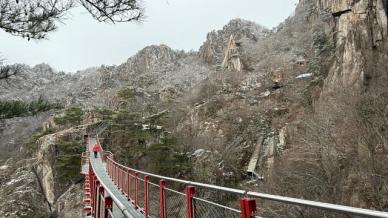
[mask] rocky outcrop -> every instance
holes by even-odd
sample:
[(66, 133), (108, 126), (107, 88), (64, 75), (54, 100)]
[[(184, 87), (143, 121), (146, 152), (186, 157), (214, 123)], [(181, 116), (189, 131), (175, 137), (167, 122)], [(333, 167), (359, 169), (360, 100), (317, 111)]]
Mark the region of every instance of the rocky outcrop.
[(57, 147), (59, 140), (65, 138), (69, 139), (74, 138), (81, 138), (83, 135), (83, 129), (73, 128), (41, 137), (36, 143), (38, 146), (36, 157), (15, 162), (14, 160), (10, 159), (0, 166), (0, 173), (1, 177), (0, 184), (0, 215), (10, 217), (29, 217), (42, 216), (47, 217), (56, 214), (60, 217), (81, 217), (82, 207), (82, 189), (80, 184), (69, 184), (69, 181), (60, 181), (56, 178), (58, 173), (55, 168), (57, 154), (60, 149), (66, 149)]
[(56, 138), (54, 134), (50, 134), (52, 135), (47, 135), (39, 139), (37, 143), (39, 145), (37, 157), (36, 168), (37, 175), (41, 183), (44, 195), (50, 205), (53, 206), (55, 201), (54, 184), (54, 179), (53, 170), (55, 154), (55, 146), (54, 148)]
[(240, 54), (238, 50), (238, 48), (234, 39), (233, 35), (231, 35), (228, 43), (227, 44), (224, 54), (224, 59), (222, 63), (222, 67), (227, 68), (228, 70), (240, 72), (242, 69), (242, 64), (240, 58)]
[(173, 70), (176, 62), (180, 54), (176, 51), (173, 50), (169, 47), (165, 45), (161, 45), (157, 46), (155, 45), (146, 47), (141, 50), (134, 56), (128, 59), (126, 66), (131, 70), (135, 71), (138, 75), (143, 73), (167, 70)]
[(7, 159), (14, 156), (22, 151), (26, 148), (23, 145), (28, 142), (35, 131), (40, 128), (42, 123), (46, 121), (54, 111), (50, 111), (48, 112), (40, 113), (35, 116), (23, 117), (17, 117), (10, 119), (3, 119), (5, 120), (0, 119), (0, 150), (2, 151), (0, 154), (0, 164)]
[(56, 214), (58, 218), (77, 217), (82, 217), (82, 209), (83, 205), (82, 200), (82, 194), (79, 194), (83, 192), (82, 188), (82, 184), (74, 184), (64, 193), (57, 199), (56, 208)]
[[(383, 55), (377, 55), (387, 50), (387, 44), (388, 30), (386, 0), (357, 0), (346, 1), (320, 0), (316, 2), (317, 14), (323, 11), (331, 12), (332, 18), (331, 26), (333, 29), (336, 48), (340, 51), (338, 54), (338, 59), (332, 67), (325, 83), (328, 89), (332, 91), (336, 87), (350, 87), (355, 85), (361, 88), (375, 73), (369, 71), (376, 71), (375, 67), (376, 63), (382, 63), (387, 61), (387, 57)], [(302, 1), (302, 4), (306, 4), (310, 1)]]
[(54, 206), (60, 194), (62, 193), (61, 190), (67, 189), (69, 185), (68, 182), (62, 182), (60, 185), (55, 177), (55, 171), (54, 167), (56, 162), (56, 158), (58, 151), (64, 148), (57, 147), (58, 142), (62, 139), (68, 140), (82, 139), (84, 134), (85, 129), (82, 127), (75, 127), (77, 128), (72, 128), (44, 136), (38, 139), (37, 143), (38, 145), (38, 150), (36, 156), (36, 161), (34, 166), (38, 177), (42, 185), (43, 192), (46, 198), (50, 205)]
[(199, 48), (199, 57), (209, 64), (216, 65), (221, 65), (224, 57), (224, 52), (227, 48), (230, 38), (231, 34), (239, 45), (244, 47), (245, 42), (248, 46), (250, 42), (257, 42), (265, 38), (269, 35), (269, 30), (253, 22), (240, 19), (234, 19), (224, 26), (222, 30), (217, 31), (213, 31), (207, 34), (207, 38), (203, 45)]
[(42, 192), (42, 188), (40, 182), (33, 171), (32, 166), (35, 160), (32, 159), (23, 160), (16, 162), (10, 158), (4, 165), (0, 166), (0, 213), (2, 217), (16, 218), (21, 217), (32, 217), (37, 216), (50, 215), (50, 206), (47, 202), (44, 195)]

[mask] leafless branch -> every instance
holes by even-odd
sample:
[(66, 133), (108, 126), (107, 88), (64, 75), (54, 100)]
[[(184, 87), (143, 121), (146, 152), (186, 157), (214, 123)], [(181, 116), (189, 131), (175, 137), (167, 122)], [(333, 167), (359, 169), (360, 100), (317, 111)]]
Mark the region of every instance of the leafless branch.
[(121, 22), (140, 21), (144, 15), (144, 11), (140, 0), (15, 0), (0, 0), (0, 28), (9, 33), (16, 36), (20, 36), (29, 40), (32, 39), (42, 39), (46, 38), (48, 33), (56, 30), (57, 28), (56, 22), (62, 22), (65, 18), (66, 12), (77, 5), (77, 1), (81, 5), (97, 20), (101, 22), (108, 22), (112, 23)]
[(0, 80), (5, 79), (7, 79), (11, 77), (20, 73), (21, 73), (22, 68), (18, 65), (7, 65), (3, 66), (0, 66)]

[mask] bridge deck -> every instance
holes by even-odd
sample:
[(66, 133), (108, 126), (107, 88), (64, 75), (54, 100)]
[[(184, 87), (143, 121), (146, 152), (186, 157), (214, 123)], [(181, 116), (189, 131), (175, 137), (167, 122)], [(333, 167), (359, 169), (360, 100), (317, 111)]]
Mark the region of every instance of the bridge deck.
[(106, 186), (121, 203), (125, 206), (127, 210), (131, 215), (133, 217), (144, 217), (144, 216), (140, 211), (136, 210), (135, 206), (127, 200), (127, 198), (118, 188), (113, 182), (111, 178), (109, 176), (106, 171), (105, 164), (101, 159), (100, 155), (96, 158), (94, 158), (94, 155), (92, 149), (93, 145), (96, 143), (96, 139), (91, 137), (89, 139), (89, 144), (90, 158), (92, 166), (95, 172), (101, 180)]

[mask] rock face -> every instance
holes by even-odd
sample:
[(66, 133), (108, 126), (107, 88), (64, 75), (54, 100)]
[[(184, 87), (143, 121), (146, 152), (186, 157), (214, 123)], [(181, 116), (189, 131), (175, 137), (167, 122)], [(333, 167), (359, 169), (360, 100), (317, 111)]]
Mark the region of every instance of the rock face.
[(217, 65), (221, 65), (224, 57), (224, 52), (228, 45), (228, 41), (230, 40), (230, 36), (233, 35), (234, 39), (244, 47), (244, 41), (247, 45), (250, 42), (256, 42), (261, 40), (267, 37), (270, 31), (259, 25), (252, 22), (240, 19), (234, 19), (221, 30), (208, 33), (207, 38), (203, 45), (199, 48), (199, 57), (209, 64)]
[(56, 159), (59, 152), (57, 151), (67, 149), (58, 147), (58, 142), (62, 139), (69, 140), (80, 139), (84, 136), (85, 129), (81, 127), (82, 128), (72, 128), (61, 131), (41, 137), (37, 142), (38, 146), (36, 157), (36, 161), (34, 166), (37, 176), (41, 183), (44, 195), (47, 201), (52, 207), (54, 211), (57, 200), (63, 192), (69, 188), (69, 181), (58, 181), (58, 179), (54, 167), (57, 160)]
[[(180, 54), (172, 49), (165, 45), (161, 45), (157, 46), (155, 45), (146, 47), (138, 52), (135, 56), (128, 59), (126, 67), (132, 71), (134, 71), (138, 74), (146, 74), (152, 72), (160, 72), (168, 70), (174, 70), (178, 58)], [(185, 55), (182, 51), (181, 55)]]
[(41, 191), (42, 187), (33, 170), (32, 167), (34, 160), (24, 160), (16, 162), (10, 159), (6, 164), (0, 167), (1, 182), (0, 183), (0, 213), (2, 217), (8, 217), (12, 218), (21, 217), (32, 217), (35, 215), (50, 215), (50, 207)]
[[(42, 123), (46, 121), (50, 116), (50, 114), (55, 113), (52, 111), (50, 112), (45, 112), (32, 117), (18, 117), (4, 120), (0, 120), (0, 135), (1, 133), (0, 142), (0, 150), (4, 152), (0, 152), (0, 165), (4, 161), (13, 156), (14, 156), (23, 149), (23, 144), (27, 143), (30, 139), (31, 135), (39, 128), (40, 128)], [(19, 137), (15, 137), (16, 134)]]
[(71, 128), (59, 132), (43, 136), (35, 143), (38, 145), (37, 152), (31, 158), (15, 161), (22, 156), (15, 156), (11, 159), (8, 159), (0, 168), (0, 173), (1, 177), (0, 184), (0, 212), (1, 216), (14, 217), (31, 217), (40, 216), (48, 217), (56, 214), (60, 217), (81, 217), (82, 205), (82, 189), (80, 184), (72, 184), (71, 181), (60, 181), (57, 170), (55, 167), (59, 151), (67, 149), (62, 147), (58, 147), (58, 142), (61, 140), (81, 139), (84, 134), (84, 128)]
[(337, 34), (335, 35), (336, 47), (342, 49), (337, 62), (333, 67), (327, 79), (326, 83), (329, 89), (342, 86), (349, 87), (355, 85), (360, 87), (364, 83), (373, 75), (371, 71), (376, 69), (372, 66), (377, 63), (381, 63), (387, 60), (387, 57), (372, 54), (378, 54), (387, 49), (386, 43), (388, 35), (387, 30), (388, 26), (387, 21), (387, 2), (384, 0), (339, 1), (325, 0), (316, 1), (316, 7), (321, 11), (328, 11), (332, 14), (333, 24), (333, 29)]
[(235, 41), (233, 37), (233, 35), (231, 35), (228, 43), (227, 44), (224, 54), (224, 59), (222, 63), (222, 67), (227, 68), (228, 70), (240, 72), (242, 69), (242, 64), (240, 59), (240, 55)]
[(37, 142), (39, 146), (38, 150), (37, 159), (36, 171), (38, 177), (41, 182), (44, 195), (50, 205), (54, 205), (55, 200), (54, 185), (54, 180), (53, 169), (55, 153), (55, 141), (56, 137), (53, 135), (47, 135), (41, 138)]
[(57, 215), (59, 218), (76, 217), (82, 217), (82, 210), (83, 206), (82, 201), (82, 194), (83, 192), (82, 188), (82, 184), (76, 184), (78, 185), (73, 185), (64, 193), (57, 199), (57, 205), (56, 212), (57, 210)]

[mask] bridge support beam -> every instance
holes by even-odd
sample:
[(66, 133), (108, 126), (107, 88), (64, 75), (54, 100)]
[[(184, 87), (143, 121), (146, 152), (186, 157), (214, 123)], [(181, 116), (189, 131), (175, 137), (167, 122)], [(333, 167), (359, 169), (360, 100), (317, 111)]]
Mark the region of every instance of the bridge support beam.
[(166, 194), (165, 196), (166, 181), (164, 180), (160, 180), (159, 185), (159, 190), (160, 194), (159, 196), (160, 210), (160, 214), (159, 218), (166, 218)]
[(189, 218), (194, 218), (194, 210), (192, 197), (194, 196), (195, 192), (195, 187), (193, 186), (186, 186), (186, 217)]
[(240, 198), (241, 215), (242, 218), (251, 218), (253, 214), (257, 213), (256, 212), (256, 203), (255, 199), (247, 198), (242, 198), (241, 200)]

